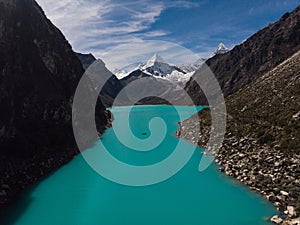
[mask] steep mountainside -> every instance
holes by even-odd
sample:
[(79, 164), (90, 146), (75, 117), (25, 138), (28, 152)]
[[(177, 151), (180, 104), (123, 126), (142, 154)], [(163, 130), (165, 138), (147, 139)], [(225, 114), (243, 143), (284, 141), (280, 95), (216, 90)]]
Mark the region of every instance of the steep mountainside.
[[(113, 74), (111, 74), (111, 78), (106, 82), (101, 91), (100, 94), (101, 99), (103, 103), (106, 107), (111, 107), (113, 104), (114, 100), (118, 94), (122, 89), (124, 87), (120, 80)], [(86, 54), (76, 53), (82, 64), (85, 70), (86, 69), (92, 64), (92, 63), (96, 61), (96, 58), (91, 54)], [(92, 81), (92, 83), (95, 89), (98, 91), (99, 83), (102, 84), (102, 79), (101, 74), (95, 74), (90, 78)], [(98, 59), (98, 60), (102, 61), (99, 59)], [(103, 64), (98, 64), (101, 65)]]
[(96, 62), (96, 59), (91, 53), (89, 54), (76, 53), (77, 56), (81, 62), (84, 69), (87, 69), (95, 60)]
[(241, 91), (237, 92), (233, 95), (228, 97), (226, 101), (229, 114), (229, 116), (234, 118), (235, 124), (243, 124), (235, 128), (241, 135), (245, 135), (251, 133), (257, 138), (260, 144), (269, 144), (270, 146), (283, 151), (287, 151), (288, 154), (296, 153), (300, 154), (300, 143), (299, 139), (300, 135), (300, 50), (295, 55), (278, 66)]
[[(207, 60), (207, 64), (215, 75), (219, 82), (224, 93), (225, 97), (236, 92), (275, 67), (300, 49), (300, 5), (291, 13), (286, 13), (276, 22), (261, 30), (249, 38), (243, 43), (237, 46), (230, 51), (224, 54), (219, 54)], [(196, 104), (205, 104), (206, 100), (198, 86), (191, 80), (186, 84), (186, 89), (194, 100)]]
[[(222, 166), (222, 170), (227, 174), (236, 178), (262, 194), (272, 202), (283, 212), (284, 210), (291, 217), (296, 217), (295, 208), (300, 216), (300, 143), (299, 139), (300, 135), (300, 50), (296, 54), (269, 72), (262, 76), (242, 90), (237, 92), (226, 99), (226, 103), (228, 112), (228, 119), (227, 132), (224, 139), (223, 146), (217, 156), (217, 162)], [(189, 140), (193, 140), (200, 135), (193, 127), (198, 121), (197, 117), (192, 118), (182, 123), (181, 136)], [(208, 111), (203, 111), (199, 114), (201, 121), (201, 131), (199, 145), (204, 147), (209, 135), (210, 116)]]
[[(0, 182), (0, 206), (7, 204), (18, 192), (44, 175), (49, 173), (72, 158), (76, 153), (76, 144), (73, 136), (71, 120), (72, 113), (72, 99), (79, 81), (84, 71), (79, 60), (62, 34), (46, 17), (41, 9), (34, 0), (0, 0), (0, 88), (1, 92), (0, 99), (0, 171), (1, 175)], [(108, 114), (99, 101), (96, 116), (100, 133), (108, 123)]]

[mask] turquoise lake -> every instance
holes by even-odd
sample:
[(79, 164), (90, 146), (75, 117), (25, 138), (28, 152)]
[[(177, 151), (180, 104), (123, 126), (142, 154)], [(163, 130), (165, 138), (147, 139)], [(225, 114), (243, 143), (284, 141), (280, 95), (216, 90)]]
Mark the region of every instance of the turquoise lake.
[[(267, 201), (241, 184), (219, 172), (216, 164), (212, 164), (205, 172), (199, 172), (198, 168), (202, 155), (200, 154), (203, 150), (185, 141), (179, 151), (189, 151), (189, 149), (196, 149), (186, 165), (173, 176), (162, 182), (153, 185), (136, 187), (117, 184), (101, 176), (90, 167), (81, 155), (77, 156), (68, 164), (64, 166), (23, 194), (4, 224), (9, 225), (259, 225), (270, 224), (266, 219), (276, 214), (275, 208)], [(108, 129), (101, 138), (101, 142), (115, 158), (123, 162), (137, 166), (150, 165), (166, 159), (173, 151), (179, 140), (175, 135), (180, 119), (173, 106), (135, 106), (131, 111), (129, 120), (131, 129), (135, 136), (141, 139), (149, 138), (151, 134), (148, 126), (151, 119), (155, 117), (160, 117), (165, 121), (167, 130), (165, 139), (153, 150), (142, 152), (131, 149), (122, 144), (116, 136), (113, 129)], [(115, 119), (112, 126), (121, 126), (126, 120), (125, 116), (128, 107), (116, 107), (111, 110)], [(101, 146), (97, 142), (93, 148), (87, 150), (86, 154), (95, 155)], [(178, 108), (187, 119), (191, 112), (190, 107), (180, 107)], [(152, 132), (160, 134), (162, 128), (154, 126)]]

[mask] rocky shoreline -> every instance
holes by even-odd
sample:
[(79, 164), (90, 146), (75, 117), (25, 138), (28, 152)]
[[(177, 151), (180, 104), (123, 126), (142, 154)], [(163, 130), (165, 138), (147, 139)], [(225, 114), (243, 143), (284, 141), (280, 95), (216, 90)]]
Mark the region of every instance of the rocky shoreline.
[[(223, 145), (220, 150), (216, 155), (215, 162), (220, 165), (219, 169), (227, 175), (232, 177), (245, 184), (251, 189), (259, 193), (272, 203), (278, 209), (278, 215), (273, 216), (270, 221), (278, 224), (295, 225), (300, 225), (300, 219), (299, 214), (300, 204), (299, 200), (300, 192), (300, 155), (286, 155), (277, 150), (266, 145), (261, 146), (253, 137), (248, 136), (242, 137), (238, 137), (227, 131), (223, 143)], [(200, 147), (204, 147), (209, 137), (210, 127), (199, 122), (199, 117), (196, 115), (189, 119), (179, 123), (180, 128), (177, 132), (177, 136), (196, 144)], [(200, 123), (200, 133), (196, 130)]]
[[(5, 214), (19, 197), (22, 192), (31, 186), (37, 183), (63, 166), (69, 163), (75, 156), (79, 154), (74, 139), (74, 145), (67, 147), (58, 147), (58, 149), (50, 148), (52, 149), (43, 149), (40, 154), (36, 155), (32, 157), (16, 158), (10, 158), (2, 156), (0, 158), (0, 169), (1, 173), (0, 182), (0, 218)], [(103, 135), (104, 129), (111, 128), (111, 120), (110, 118), (104, 128), (101, 124), (99, 132), (99, 136)]]
[(9, 205), (17, 199), (21, 192), (27, 188), (31, 185), (37, 183), (37, 182), (53, 172), (57, 169), (71, 161), (76, 154), (75, 150), (65, 151), (58, 154), (47, 154), (36, 156), (32, 158), (22, 159), (15, 159), (13, 160), (5, 158), (1, 158), (1, 167), (0, 190), (0, 206), (1, 212), (5, 210)]

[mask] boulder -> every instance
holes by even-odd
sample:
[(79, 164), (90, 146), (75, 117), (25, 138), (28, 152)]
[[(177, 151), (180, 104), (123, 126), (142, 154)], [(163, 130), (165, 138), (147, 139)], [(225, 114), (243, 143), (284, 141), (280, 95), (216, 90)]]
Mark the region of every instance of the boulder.
[(277, 215), (273, 216), (270, 220), (272, 222), (276, 224), (281, 224), (283, 221), (284, 220)]
[(288, 196), (290, 194), (288, 192), (281, 190), (283, 191), (280, 191), (281, 194), (285, 196)]
[(295, 208), (292, 206), (287, 206), (287, 211), (289, 216), (295, 216), (296, 212), (295, 213)]
[(300, 225), (300, 217), (298, 218), (292, 219), (284, 222), (282, 225)]

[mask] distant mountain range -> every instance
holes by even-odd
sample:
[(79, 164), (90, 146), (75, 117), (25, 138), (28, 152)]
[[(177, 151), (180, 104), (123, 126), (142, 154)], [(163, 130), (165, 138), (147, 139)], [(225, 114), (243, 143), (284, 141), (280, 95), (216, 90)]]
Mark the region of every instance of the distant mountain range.
[[(182, 87), (188, 82), (196, 70), (200, 68), (207, 59), (199, 58), (197, 61), (188, 63), (183, 63), (179, 65), (172, 65), (165, 61), (162, 57), (155, 53), (149, 60), (142, 62), (133, 69), (129, 70), (119, 69), (112, 71), (112, 79), (109, 83), (114, 83), (116, 91), (110, 94), (112, 85), (103, 88), (101, 95), (105, 105), (110, 106), (119, 91), (125, 86), (129, 83), (140, 78), (150, 76), (167, 80)], [(88, 54), (76, 53), (82, 64), (86, 70), (96, 59), (91, 53)], [(230, 50), (222, 43), (220, 43), (217, 48), (213, 55), (219, 55), (227, 53)], [(92, 78), (97, 84), (97, 77)]]
[(139, 69), (145, 73), (149, 75), (161, 77), (166, 77), (166, 76), (171, 74), (174, 72), (178, 72), (185, 73), (177, 67), (172, 65), (170, 65), (167, 63), (165, 61), (162, 57), (156, 54), (146, 62), (144, 62), (139, 65)]
[(155, 78), (159, 78), (168, 80), (177, 84), (183, 87), (190, 78), (196, 70), (200, 68), (205, 61), (204, 59), (200, 59), (195, 62), (183, 64), (178, 66), (168, 64), (160, 55), (154, 54), (149, 60), (145, 62), (141, 62), (139, 66), (135, 69), (127, 73), (127, 76), (124, 77), (122, 73), (122, 77), (121, 81), (126, 85), (130, 79), (131, 82), (134, 78), (138, 78), (137, 74), (143, 74), (142, 77), (147, 75), (152, 76)]
[[(205, 61), (205, 59), (200, 59), (195, 62), (183, 64), (178, 66), (168, 64), (160, 55), (154, 54), (148, 61), (142, 62), (134, 69), (128, 72), (117, 70), (116, 75), (111, 74), (111, 78), (105, 85), (100, 92), (100, 96), (105, 106), (112, 106), (114, 100), (118, 94), (125, 86), (134, 81), (144, 77), (152, 78), (151, 81), (153, 86), (162, 86), (165, 87), (157, 91), (158, 98), (149, 97), (136, 103), (138, 104), (157, 104), (168, 103), (162, 100), (166, 96), (178, 96), (180, 99), (179, 91), (179, 87), (183, 88), (188, 80), (189, 80), (195, 71), (200, 68)], [(97, 59), (91, 54), (85, 54), (77, 53), (78, 58), (81, 60), (83, 66), (86, 68)], [(102, 81), (101, 74), (94, 75), (91, 78), (97, 91), (99, 85)], [(122, 102), (123, 105), (128, 105), (131, 101), (126, 96)], [(145, 89), (142, 91), (150, 91), (149, 89)], [(150, 84), (145, 86), (149, 88)]]
[(128, 80), (127, 76), (131, 76), (134, 72), (135, 75), (138, 71), (144, 72), (143, 73), (151, 76), (164, 78), (177, 82), (187, 82), (194, 72), (201, 67), (201, 66), (205, 61), (205, 59), (200, 59), (195, 62), (187, 63), (176, 66), (177, 65), (172, 65), (168, 63), (160, 56), (156, 54), (154, 54), (148, 61), (142, 62), (138, 65), (135, 69), (128, 71), (117, 70), (115, 74), (119, 79), (123, 79), (124, 77), (127, 81)]

